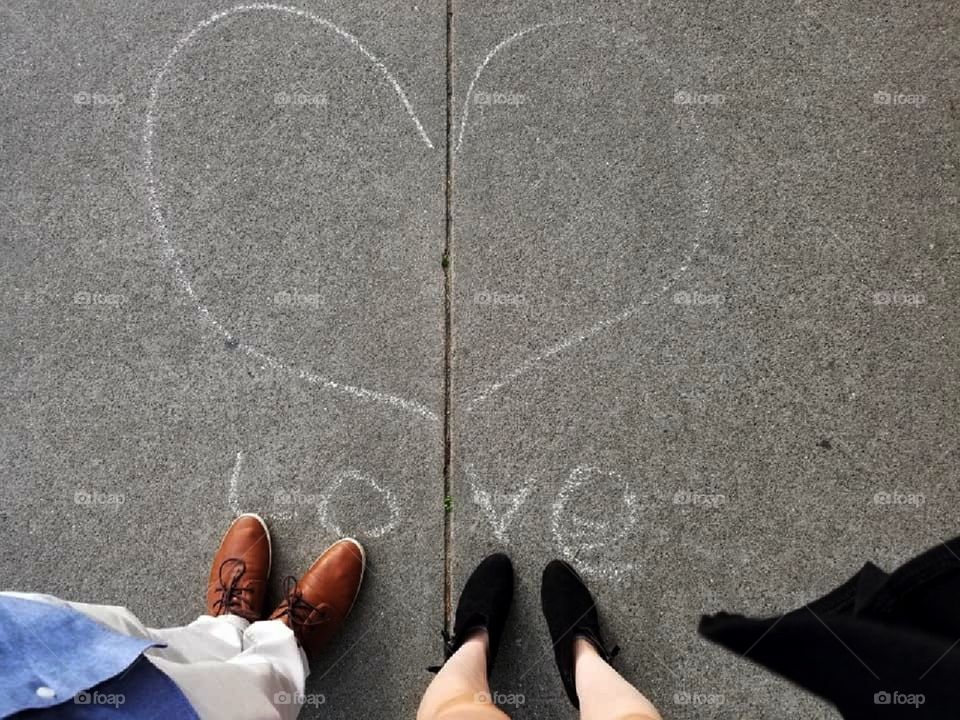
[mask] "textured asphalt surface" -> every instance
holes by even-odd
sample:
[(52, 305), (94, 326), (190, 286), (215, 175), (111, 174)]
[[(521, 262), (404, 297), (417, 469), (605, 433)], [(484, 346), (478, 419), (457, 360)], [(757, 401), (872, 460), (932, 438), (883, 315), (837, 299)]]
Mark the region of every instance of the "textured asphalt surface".
[[(351, 624), (314, 668), (305, 718), (411, 718), (441, 649), (446, 577), (454, 594), (485, 552), (506, 548), (519, 569), (516, 607), (493, 681), (498, 698), (516, 719), (573, 717), (556, 675), (538, 599), (539, 571), (552, 556), (573, 560), (594, 589), (611, 640), (623, 647), (617, 665), (669, 718), (836, 717), (828, 707), (695, 636), (700, 612), (780, 613), (830, 590), (870, 559), (889, 569), (956, 532), (959, 311), (958, 8), (762, 3), (453, 3), (448, 113), (446, 5), (437, 1), (298, 4), (309, 15), (250, 5), (133, 2), (5, 3), (0, 9), (0, 238), (0, 510), (2, 587), (130, 606), (148, 625), (184, 624), (200, 612), (211, 552), (235, 511), (258, 511), (274, 530), (275, 591), (341, 533), (361, 539), (371, 562)], [(445, 271), (451, 286), (449, 403), (445, 403)], [(444, 406), (450, 410), (450, 461), (444, 468)], [(450, 263), (444, 270), (449, 171)]]

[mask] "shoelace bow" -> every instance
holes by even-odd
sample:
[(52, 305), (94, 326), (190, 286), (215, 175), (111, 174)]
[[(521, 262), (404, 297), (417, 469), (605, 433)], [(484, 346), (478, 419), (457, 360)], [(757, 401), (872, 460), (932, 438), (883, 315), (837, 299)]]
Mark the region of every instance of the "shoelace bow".
[[(241, 558), (227, 558), (222, 562), (218, 571), (218, 577), (219, 585), (217, 589), (219, 596), (213, 605), (217, 615), (226, 614), (235, 614), (252, 621), (256, 620), (255, 613), (245, 607), (246, 601), (243, 593), (253, 593), (253, 588), (248, 586), (240, 586), (239, 584), (246, 571), (246, 564)], [(232, 567), (232, 572), (228, 573), (230, 578), (225, 580), (224, 572), (227, 567)]]
[[(303, 599), (302, 592), (296, 577), (288, 575), (284, 580), (284, 586), (283, 595), (285, 603), (283, 614), (288, 618), (289, 624), (295, 635), (303, 645), (302, 638), (305, 633), (329, 621), (330, 617), (330, 606), (325, 603), (315, 605)], [(310, 618), (315, 613), (316, 617)]]

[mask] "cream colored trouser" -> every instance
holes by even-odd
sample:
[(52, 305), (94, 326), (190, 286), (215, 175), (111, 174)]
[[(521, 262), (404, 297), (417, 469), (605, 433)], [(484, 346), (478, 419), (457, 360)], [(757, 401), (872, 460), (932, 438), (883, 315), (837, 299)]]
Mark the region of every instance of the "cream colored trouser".
[(3, 594), (72, 608), (118, 632), (166, 644), (165, 648), (151, 648), (144, 653), (148, 660), (174, 681), (203, 720), (294, 720), (304, 703), (320, 704), (324, 699), (319, 695), (305, 696), (305, 682), (309, 672), (307, 658), (298, 645), (291, 630), (280, 621), (250, 622), (232, 614), (218, 617), (202, 616), (185, 626), (161, 629), (147, 628), (125, 607), (70, 602), (48, 595), (16, 593)]

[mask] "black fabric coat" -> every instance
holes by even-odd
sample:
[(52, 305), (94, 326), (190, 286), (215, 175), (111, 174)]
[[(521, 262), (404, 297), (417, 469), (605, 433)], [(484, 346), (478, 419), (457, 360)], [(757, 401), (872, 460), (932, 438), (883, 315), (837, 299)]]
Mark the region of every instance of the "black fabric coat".
[(960, 720), (960, 537), (930, 549), (889, 574), (869, 562), (844, 584), (817, 601), (781, 616), (759, 619), (724, 613), (703, 617), (699, 627), (701, 635), (773, 671), (834, 704), (847, 720), (914, 720), (941, 719)]

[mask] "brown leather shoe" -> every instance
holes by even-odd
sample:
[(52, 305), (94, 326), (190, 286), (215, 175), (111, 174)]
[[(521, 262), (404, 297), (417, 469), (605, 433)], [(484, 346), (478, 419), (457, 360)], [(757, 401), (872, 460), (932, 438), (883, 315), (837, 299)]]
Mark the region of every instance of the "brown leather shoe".
[(206, 598), (206, 612), (213, 616), (231, 614), (240, 616), (252, 622), (262, 619), (264, 602), (272, 557), (271, 541), (267, 526), (261, 518), (254, 514), (244, 514), (235, 519), (225, 534), (213, 562), (209, 579)]
[(285, 579), (284, 600), (269, 618), (281, 620), (292, 629), (300, 645), (310, 657), (317, 653), (343, 625), (352, 608), (360, 589), (365, 567), (365, 552), (360, 543), (350, 537), (336, 542), (322, 554), (298, 581), (293, 576)]

